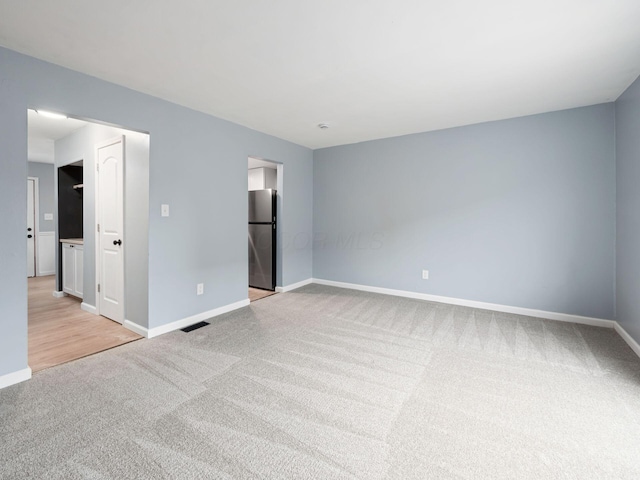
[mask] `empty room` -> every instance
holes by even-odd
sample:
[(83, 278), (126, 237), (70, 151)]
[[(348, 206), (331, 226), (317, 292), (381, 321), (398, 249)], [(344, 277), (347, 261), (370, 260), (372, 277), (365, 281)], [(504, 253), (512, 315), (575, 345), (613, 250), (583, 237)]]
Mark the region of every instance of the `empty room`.
[[(42, 478), (577, 479), (640, 479), (640, 42), (640, 3), (634, 0), (455, 1), (254, 2), (0, 1), (0, 479)], [(34, 304), (39, 308), (39, 346), (49, 350), (53, 341), (77, 345), (79, 331), (97, 348), (44, 361), (32, 338)], [(48, 122), (48, 161), (34, 166), (33, 121), (45, 115), (79, 126), (73, 132)]]

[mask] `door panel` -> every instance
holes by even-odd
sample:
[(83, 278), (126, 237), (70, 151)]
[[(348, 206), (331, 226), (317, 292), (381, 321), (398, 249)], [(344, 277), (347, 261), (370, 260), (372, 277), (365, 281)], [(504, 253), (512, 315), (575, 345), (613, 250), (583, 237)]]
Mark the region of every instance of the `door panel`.
[(118, 252), (107, 250), (103, 251), (103, 282), (104, 280), (103, 289), (103, 299), (106, 301), (117, 304), (119, 301), (119, 296), (118, 279), (120, 272), (119, 263), (120, 265), (120, 260)]
[(75, 256), (74, 249), (68, 244), (63, 244), (62, 249), (62, 283), (63, 291), (70, 294), (74, 294), (75, 280), (74, 274), (75, 270)]
[[(121, 212), (119, 212), (120, 203), (119, 194), (121, 189), (119, 176), (121, 168), (121, 161), (110, 151), (106, 151), (106, 158), (102, 159), (99, 174), (102, 188), (100, 201), (102, 209), (101, 230), (104, 234), (117, 236), (121, 231)], [(114, 150), (111, 146), (107, 150)]]
[(83, 247), (78, 246), (74, 247), (75, 271), (75, 276), (74, 274), (75, 282), (75, 294), (80, 298), (84, 297), (83, 296)]
[(123, 252), (124, 200), (123, 184), (124, 176), (124, 137), (98, 147), (98, 161), (99, 169), (97, 173), (98, 179), (98, 222), (100, 226), (99, 241), (99, 269), (100, 275), (99, 282), (100, 286), (99, 301), (100, 314), (120, 323), (124, 322), (124, 256)]

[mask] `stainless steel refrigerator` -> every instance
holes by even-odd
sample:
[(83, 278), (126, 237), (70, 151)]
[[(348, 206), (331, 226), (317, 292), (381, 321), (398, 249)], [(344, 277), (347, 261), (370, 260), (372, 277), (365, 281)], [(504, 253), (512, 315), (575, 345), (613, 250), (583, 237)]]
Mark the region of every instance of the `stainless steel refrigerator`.
[(270, 189), (250, 191), (248, 196), (249, 204), (248, 244), (249, 252), (249, 286), (269, 290), (275, 290), (276, 276), (276, 231), (277, 226), (276, 211), (276, 190)]

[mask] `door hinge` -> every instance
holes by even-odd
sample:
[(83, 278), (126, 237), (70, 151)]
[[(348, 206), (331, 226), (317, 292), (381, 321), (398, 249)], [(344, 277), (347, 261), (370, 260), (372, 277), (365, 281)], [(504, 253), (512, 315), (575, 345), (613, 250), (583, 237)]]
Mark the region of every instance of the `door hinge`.
[(99, 294), (101, 290), (100, 285), (99, 283), (97, 286), (97, 290)]
[(97, 224), (97, 232), (100, 232), (100, 224)]
[(96, 170), (99, 171), (99, 164), (96, 164)]

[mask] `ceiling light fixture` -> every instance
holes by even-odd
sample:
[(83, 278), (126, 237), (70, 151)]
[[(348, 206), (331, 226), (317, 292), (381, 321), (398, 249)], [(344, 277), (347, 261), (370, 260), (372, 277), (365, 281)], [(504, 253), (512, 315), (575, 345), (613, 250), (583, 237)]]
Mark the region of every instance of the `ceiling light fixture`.
[(320, 129), (327, 129), (329, 128), (329, 124), (327, 123), (319, 123), (318, 126)]
[(65, 119), (69, 118), (66, 115), (58, 113), (42, 110), (36, 110), (37, 113), (45, 117), (56, 119)]

